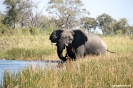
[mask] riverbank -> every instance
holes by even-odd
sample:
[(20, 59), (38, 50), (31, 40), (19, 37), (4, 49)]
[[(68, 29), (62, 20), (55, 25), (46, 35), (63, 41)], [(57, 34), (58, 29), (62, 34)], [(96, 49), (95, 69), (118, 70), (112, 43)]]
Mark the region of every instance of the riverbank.
[[(39, 61), (35, 60), (37, 61), (33, 61), (19, 60), (0, 60), (0, 88), (8, 88), (6, 87), (1, 87), (4, 86), (5, 83), (3, 82), (5, 82), (4, 79), (6, 73), (9, 73), (9, 75), (15, 75), (22, 71), (22, 70), (26, 69), (31, 68), (35, 70), (36, 68), (41, 67), (42, 69), (46, 69), (47, 70), (51, 68), (56, 68), (57, 64), (62, 62), (60, 61), (62, 60), (51, 60), (43, 61)], [(51, 63), (52, 66), (51, 67), (49, 66)]]
[[(15, 87), (18, 88), (43, 88), (41, 87), (48, 88), (95, 88), (93, 87), (104, 88), (102, 87), (110, 88), (116, 86), (122, 85), (126, 85), (133, 86), (133, 56), (133, 38), (128, 36), (114, 35), (116, 36), (104, 36), (100, 37), (105, 41), (109, 50), (112, 51), (116, 52), (116, 54), (111, 53), (107, 52), (107, 55), (103, 56), (88, 56), (75, 62), (67, 63), (61, 68), (57, 70), (51, 69), (48, 70), (40, 68), (36, 68), (36, 69), (31, 68), (23, 69), (21, 73), (20, 71), (18, 74), (12, 74), (8, 73), (8, 72), (4, 74), (4, 83), (3, 83), (5, 88)], [(49, 34), (41, 33), (42, 34), (33, 35), (29, 34), (25, 35), (26, 34), (21, 34), (6, 36), (1, 36), (0, 39), (0, 58), (10, 60), (10, 59), (21, 60), (59, 60), (59, 59), (56, 53), (56, 46), (51, 44), (49, 40)]]
[(49, 40), (49, 35), (45, 34), (32, 35), (28, 34), (30, 35), (26, 35), (20, 34), (22, 35), (16, 34), (18, 35), (4, 36), (0, 37), (0, 57), (1, 59), (12, 60), (44, 60), (44, 59), (48, 60), (51, 59), (49, 60), (57, 59), (56, 54), (56, 48), (53, 44), (52, 46), (51, 43)]
[(59, 88), (102, 88), (111, 88), (115, 86), (123, 85), (127, 85), (131, 87), (133, 86), (133, 62), (133, 57), (130, 57), (133, 55), (119, 55), (121, 56), (115, 55), (111, 55), (113, 56), (108, 56), (102, 57), (104, 56), (94, 57), (92, 56), (84, 58), (85, 59), (78, 60), (75, 62), (69, 63), (65, 63), (62, 68), (54, 69), (48, 69), (50, 70), (39, 68), (30, 68), (24, 69), (16, 75), (14, 74), (11, 75), (9, 72), (6, 72), (4, 76), (4, 87), (7, 88), (13, 87), (16, 88)]

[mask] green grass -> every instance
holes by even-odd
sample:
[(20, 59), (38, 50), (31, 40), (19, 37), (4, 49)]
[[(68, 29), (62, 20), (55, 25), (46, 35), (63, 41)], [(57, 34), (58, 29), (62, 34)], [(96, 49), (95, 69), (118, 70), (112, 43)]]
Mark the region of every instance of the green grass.
[[(107, 52), (107, 55), (103, 56), (88, 56), (82, 59), (78, 60), (74, 62), (67, 63), (61, 68), (57, 68), (57, 70), (51, 69), (42, 69), (42, 67), (34, 68), (36, 67), (32, 66), (29, 68), (25, 69), (17, 74), (10, 74), (10, 72), (5, 72), (4, 81), (4, 87), (7, 88), (59, 88), (109, 88), (114, 87), (114, 85), (118, 86), (125, 85), (132, 87), (133, 85), (133, 41), (132, 37), (126, 36), (103, 36), (102, 38), (105, 42), (106, 43), (109, 50), (112, 51), (116, 52), (116, 54), (114, 54)], [(0, 58), (11, 59), (31, 60), (48, 59), (59, 59), (56, 53), (56, 47), (50, 43), (49, 39), (49, 35), (44, 34), (40, 34), (38, 35), (18, 35), (6, 36), (0, 37)]]

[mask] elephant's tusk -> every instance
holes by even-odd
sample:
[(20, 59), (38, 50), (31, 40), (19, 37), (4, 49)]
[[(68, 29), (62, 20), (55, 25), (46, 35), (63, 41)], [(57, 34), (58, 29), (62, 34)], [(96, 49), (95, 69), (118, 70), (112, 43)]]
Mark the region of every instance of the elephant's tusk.
[(67, 46), (69, 45), (65, 43), (65, 46)]
[(56, 43), (51, 43), (54, 45), (56, 45)]

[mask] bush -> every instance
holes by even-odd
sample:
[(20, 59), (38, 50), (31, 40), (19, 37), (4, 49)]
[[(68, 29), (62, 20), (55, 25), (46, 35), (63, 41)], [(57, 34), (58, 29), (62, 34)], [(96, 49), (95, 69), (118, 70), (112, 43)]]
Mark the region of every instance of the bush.
[(9, 35), (7, 36), (14, 34), (14, 30), (8, 27), (7, 27), (4, 25), (0, 23), (0, 36), (5, 35)]

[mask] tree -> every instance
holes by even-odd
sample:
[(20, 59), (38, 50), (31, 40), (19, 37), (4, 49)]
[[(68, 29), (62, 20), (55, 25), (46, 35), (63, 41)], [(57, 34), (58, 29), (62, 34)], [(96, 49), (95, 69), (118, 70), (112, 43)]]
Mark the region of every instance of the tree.
[(15, 24), (17, 20), (17, 15), (18, 11), (17, 6), (20, 1), (21, 0), (4, 0), (3, 4), (7, 5), (6, 6), (7, 11), (6, 12), (6, 16), (3, 21), (4, 24), (10, 26), (12, 26), (12, 24), (15, 29)]
[(114, 24), (111, 22), (115, 22), (115, 21), (112, 17), (107, 14), (105, 14), (105, 13), (97, 17), (97, 19), (96, 19), (98, 23), (98, 27), (101, 29), (103, 34), (109, 34), (113, 32), (112, 25)]
[(38, 24), (37, 27), (39, 28), (48, 29), (52, 29), (57, 26), (56, 25), (53, 21), (55, 21), (53, 19), (47, 16), (43, 15), (41, 15), (38, 20)]
[(116, 23), (113, 27), (114, 33), (116, 34), (122, 32), (120, 33), (124, 34), (128, 31), (129, 27), (129, 23), (128, 25), (126, 18), (121, 18), (120, 20), (116, 22)]
[(64, 27), (65, 28), (72, 28), (78, 26), (79, 26), (79, 19), (83, 16), (88, 15), (88, 11), (87, 13), (86, 9), (83, 8), (83, 2), (82, 4), (81, 0), (50, 0), (50, 2), (47, 8), (47, 10), (52, 17), (53, 17), (54, 21), (56, 24), (58, 28)]
[(88, 17), (85, 17), (81, 18), (81, 24), (83, 25), (83, 29), (84, 28), (89, 32), (91, 32), (93, 28), (93, 30), (95, 30), (97, 26), (98, 23), (96, 22), (95, 18)]
[(20, 4), (19, 2), (20, 15), (21, 13), (20, 18), (21, 18), (20, 22), (22, 26), (23, 27), (27, 26), (31, 28), (37, 27), (38, 23), (38, 19), (39, 20), (41, 15), (38, 11), (38, 6), (39, 2), (37, 3), (33, 3), (32, 1), (28, 0), (21, 0)]
[(124, 28), (126, 28), (126, 30), (125, 34), (128, 35), (133, 35), (133, 26), (128, 25)]
[[(21, 0), (18, 6), (19, 12), (18, 15), (20, 19), (19, 19), (19, 23), (20, 23), (21, 27), (25, 27), (25, 26), (28, 26), (31, 25), (32, 22), (29, 22), (29, 21), (32, 21), (31, 19), (33, 19), (33, 13), (32, 10), (34, 7), (36, 7), (36, 5), (34, 5), (34, 3), (32, 1), (29, 0)], [(31, 16), (31, 19), (30, 19), (30, 16)], [(31, 16), (32, 15), (32, 16)]]
[(7, 9), (6, 14), (6, 16), (3, 21), (4, 24), (9, 26), (13, 26), (13, 28), (16, 28), (16, 26), (14, 25), (18, 24), (22, 27), (23, 27), (27, 26), (32, 28), (36, 26), (37, 26), (38, 21), (40, 16), (40, 12), (39, 14), (37, 7), (38, 8), (39, 1), (37, 4), (36, 4), (31, 1), (33, 0), (5, 0), (4, 3), (5, 4)]

